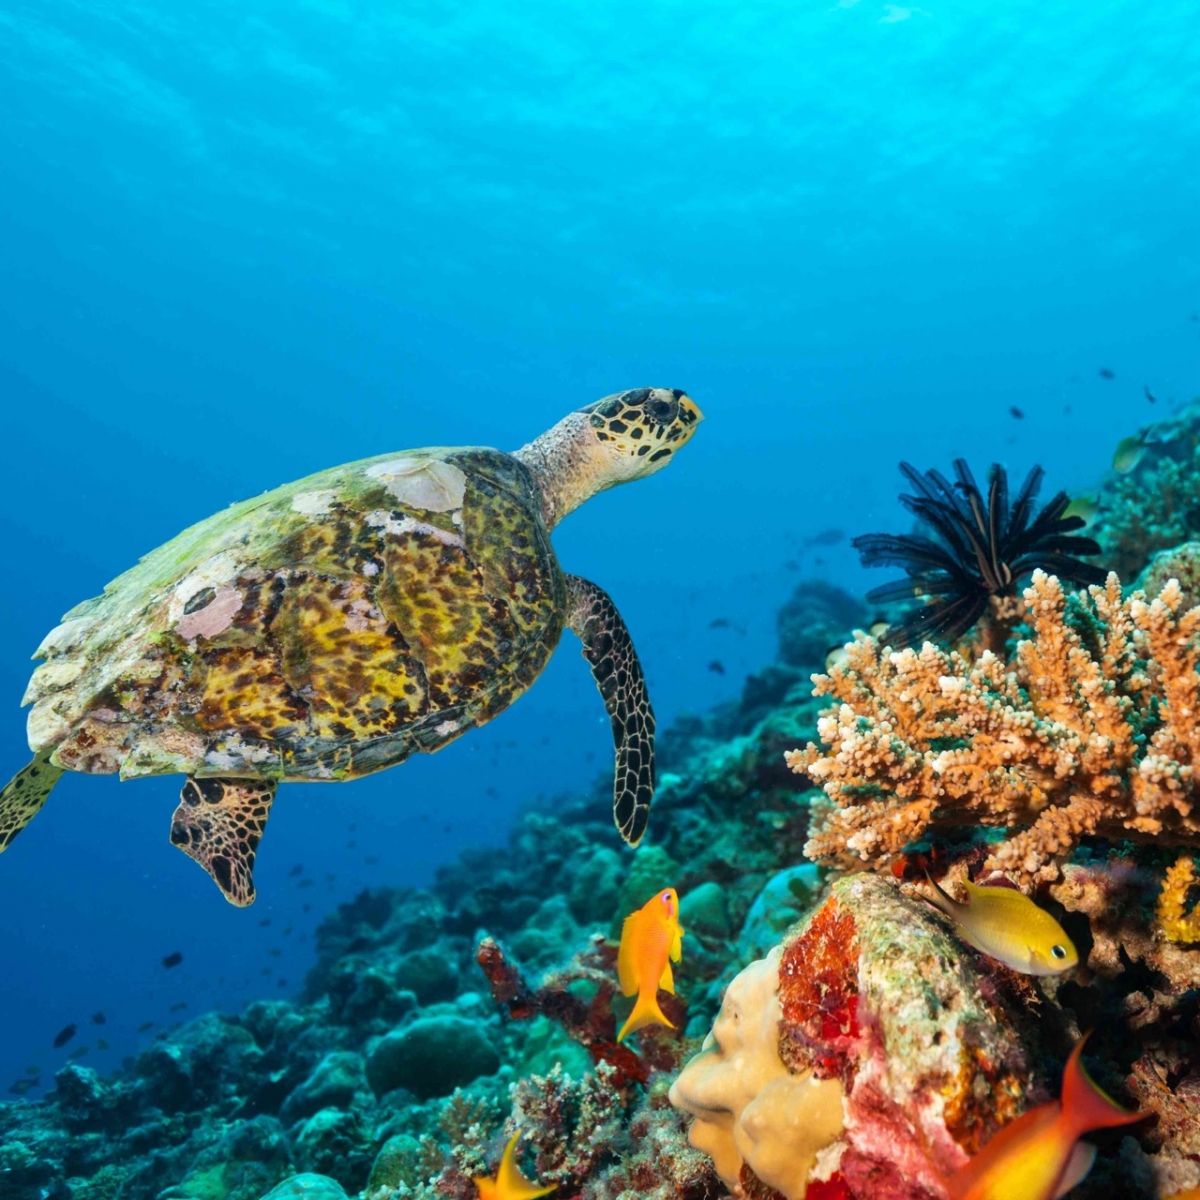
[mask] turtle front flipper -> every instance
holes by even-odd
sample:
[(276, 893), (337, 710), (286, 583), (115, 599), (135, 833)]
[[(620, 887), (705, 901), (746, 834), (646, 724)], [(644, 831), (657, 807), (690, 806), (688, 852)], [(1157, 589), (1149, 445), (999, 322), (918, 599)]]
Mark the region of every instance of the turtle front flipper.
[(616, 753), (614, 789), (614, 820), (624, 840), (636, 847), (646, 830), (655, 783), (654, 747), (655, 721), (643, 674), (629, 631), (608, 594), (596, 585), (577, 576), (567, 575), (568, 595), (568, 626), (580, 639), (611, 720)]
[(268, 781), (236, 778), (189, 778), (182, 789), (180, 802), (172, 817), (170, 840), (210, 874), (229, 902), (241, 908), (253, 903), (256, 895), (252, 875), (257, 850), (276, 791), (276, 784)]
[(50, 762), (53, 747), (42, 751), (0, 791), (0, 852), (4, 851), (13, 839), (38, 813), (64, 771)]

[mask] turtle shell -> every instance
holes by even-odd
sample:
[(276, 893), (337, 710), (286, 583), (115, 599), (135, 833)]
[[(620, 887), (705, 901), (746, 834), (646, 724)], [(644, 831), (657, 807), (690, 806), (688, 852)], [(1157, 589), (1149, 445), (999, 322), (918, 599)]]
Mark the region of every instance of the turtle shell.
[(441, 746), (504, 709), (534, 681), (557, 645), (563, 627), (566, 585), (543, 522), (540, 494), (527, 467), (506, 453), (484, 448), (431, 448), (377, 457), (328, 470), (238, 504), (181, 533), (70, 613), (44, 641), (24, 702), (33, 704), (27, 732), (33, 750), (55, 747), (51, 761), (67, 769), (134, 776), (173, 773), (332, 781), (370, 773)]

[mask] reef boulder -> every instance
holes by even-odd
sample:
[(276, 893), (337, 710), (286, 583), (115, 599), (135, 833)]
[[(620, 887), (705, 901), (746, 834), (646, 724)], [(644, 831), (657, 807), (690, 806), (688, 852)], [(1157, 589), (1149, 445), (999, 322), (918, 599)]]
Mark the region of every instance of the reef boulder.
[(1026, 1047), (1037, 1040), (1018, 1003), (1025, 981), (965, 950), (928, 904), (906, 897), (893, 880), (861, 873), (837, 881), (824, 903), (763, 960), (756, 961), (734, 980), (703, 1052), (688, 1064), (671, 1090), (672, 1102), (695, 1117), (690, 1133), (692, 1144), (712, 1154), (718, 1173), (732, 1191), (752, 1176), (791, 1200), (803, 1200), (810, 1180), (838, 1181), (853, 1200), (921, 1200), (940, 1196), (940, 1179), (962, 1165), (1013, 1115), (1050, 1095)]
[(493, 1075), (501, 1066), (497, 1051), (474, 1021), (451, 1015), (438, 1015), (418, 1018), (409, 1024), (386, 1035), (372, 1049), (366, 1061), (366, 1077), (377, 1096), (402, 1088), (422, 1099), (443, 1096), (481, 1076)]

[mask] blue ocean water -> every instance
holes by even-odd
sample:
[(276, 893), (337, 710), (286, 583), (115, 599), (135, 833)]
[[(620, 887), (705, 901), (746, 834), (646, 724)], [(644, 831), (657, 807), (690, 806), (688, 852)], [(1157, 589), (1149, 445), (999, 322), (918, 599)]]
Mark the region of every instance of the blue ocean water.
[[(1106, 468), (1117, 439), (1200, 390), (1200, 47), (1189, 3), (958, 4), (788, 0), (345, 2), (61, 2), (0, 7), (0, 671), (2, 775), (28, 759), (20, 701), (35, 646), (63, 612), (178, 530), (231, 502), (337, 462), (419, 445), (476, 443), (516, 449), (572, 408), (627, 386), (685, 387), (709, 419), (669, 471), (589, 502), (554, 537), (564, 565), (608, 588), (634, 631), (662, 722), (730, 696), (773, 654), (775, 612), (803, 571), (860, 591), (868, 582), (845, 543), (804, 547), (814, 534), (898, 527), (896, 462), (1044, 464), (1052, 487), (1086, 488)], [(69, 777), (0, 863), (0, 1084), (32, 1063), (55, 1066), (54, 1032), (75, 1021), (101, 1068), (147, 1041), (136, 1027), (299, 987), (320, 915), (369, 884), (421, 884), (463, 846), (501, 847), (514, 814), (537, 796), (587, 788), (611, 767), (607, 718), (569, 635), (542, 681), (510, 712), (438, 755), (349, 786), (285, 789), (258, 858), (259, 903), (237, 912), (166, 839), (180, 781)]]

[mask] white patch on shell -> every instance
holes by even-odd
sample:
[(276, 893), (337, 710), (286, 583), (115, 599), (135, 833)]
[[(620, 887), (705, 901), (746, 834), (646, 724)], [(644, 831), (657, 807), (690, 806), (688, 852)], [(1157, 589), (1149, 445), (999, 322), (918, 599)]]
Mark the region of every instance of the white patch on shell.
[(435, 731), (438, 735), (443, 737), (458, 731), (460, 727), (459, 722), (453, 719), (449, 719), (442, 722), (435, 727)]
[(241, 564), (235, 551), (227, 548), (201, 563), (181, 579), (170, 596), (166, 622), (166, 628), (175, 627), (185, 616), (185, 609), (191, 599), (206, 588), (220, 589), (231, 586), (241, 572)]
[(446, 546), (463, 547), (464, 543), (462, 536), (433, 525), (408, 517), (397, 519), (390, 512), (381, 509), (369, 512), (366, 518), (367, 524), (372, 527), (379, 528), (389, 535), (398, 536), (414, 533), (432, 536)]
[(85, 617), (65, 621), (50, 631), (43, 640), (32, 657), (36, 659), (56, 657), (79, 648), (90, 629), (95, 625), (95, 618)]
[(467, 477), (463, 471), (454, 465), (426, 457), (403, 457), (368, 467), (366, 473), (369, 477), (381, 480), (393, 496), (401, 503), (410, 507), (435, 512), (443, 512), (461, 508), (464, 498)]
[(244, 600), (243, 594), (235, 588), (223, 587), (217, 589), (212, 599), (202, 607), (182, 616), (177, 625), (177, 631), (181, 637), (190, 640), (200, 637), (214, 637), (230, 627), (236, 614), (242, 607)]
[(85, 668), (85, 663), (77, 658), (68, 658), (58, 661), (51, 661), (40, 667), (33, 674), (22, 699), (22, 705), (33, 704), (51, 694), (64, 690), (77, 680)]
[(344, 623), (345, 628), (352, 632), (363, 632), (375, 625), (383, 624), (383, 613), (366, 599), (357, 599), (350, 602), (348, 611)]
[(328, 515), (333, 505), (338, 498), (337, 490), (327, 489), (301, 493), (292, 498), (291, 510), (306, 516), (321, 516)]
[(205, 763), (220, 770), (244, 769), (248, 765), (256, 766), (264, 763), (277, 761), (278, 756), (264, 746), (245, 742), (237, 734), (224, 740), (221, 748), (208, 751), (204, 756)]

